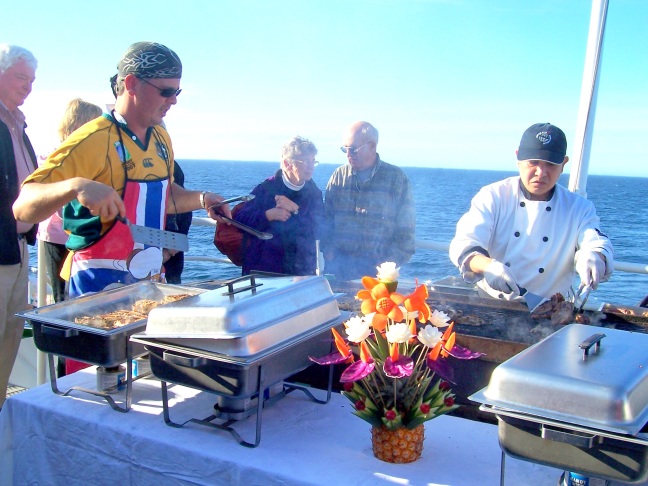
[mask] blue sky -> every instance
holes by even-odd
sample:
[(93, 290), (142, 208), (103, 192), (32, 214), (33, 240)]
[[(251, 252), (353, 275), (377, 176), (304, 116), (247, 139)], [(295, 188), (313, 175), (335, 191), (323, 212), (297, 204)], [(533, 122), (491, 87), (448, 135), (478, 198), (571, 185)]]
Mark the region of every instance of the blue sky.
[[(278, 160), (281, 145), (293, 135), (303, 135), (318, 145), (320, 162), (338, 164), (346, 162), (339, 148), (343, 131), (351, 122), (364, 118), (380, 130), (379, 151), (383, 159), (398, 165), (471, 169), (515, 170), (515, 152), (522, 132), (534, 122), (552, 122), (566, 131), (570, 156), (574, 141), (591, 8), (590, 0), (288, 0), (121, 1), (40, 1), (3, 4), (1, 41), (29, 48), (39, 60), (36, 84), (23, 109), (28, 118), (28, 132), (38, 152), (47, 153), (56, 146), (56, 128), (67, 101), (78, 96), (103, 106), (113, 100), (107, 79), (116, 72), (116, 63), (129, 44), (142, 40), (158, 41), (174, 49), (183, 61), (182, 93), (166, 118), (177, 159)], [(648, 0), (610, 0), (595, 130), (590, 163), (590, 174), (648, 176)]]

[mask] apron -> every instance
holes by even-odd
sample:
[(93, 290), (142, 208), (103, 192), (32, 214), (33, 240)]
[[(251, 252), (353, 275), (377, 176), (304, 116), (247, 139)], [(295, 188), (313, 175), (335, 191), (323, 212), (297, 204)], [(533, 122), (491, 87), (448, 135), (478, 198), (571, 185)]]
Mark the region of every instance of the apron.
[[(141, 279), (163, 280), (162, 267), (162, 249), (134, 242), (128, 225), (117, 220), (114, 225), (94, 243), (84, 249), (73, 252), (72, 256), (69, 289), (70, 298), (82, 295), (89, 292), (97, 292), (111, 288), (134, 283)], [(127, 178), (124, 191), (124, 201), (127, 219), (135, 224), (164, 230), (166, 211), (166, 204), (170, 188), (168, 179), (137, 181)]]

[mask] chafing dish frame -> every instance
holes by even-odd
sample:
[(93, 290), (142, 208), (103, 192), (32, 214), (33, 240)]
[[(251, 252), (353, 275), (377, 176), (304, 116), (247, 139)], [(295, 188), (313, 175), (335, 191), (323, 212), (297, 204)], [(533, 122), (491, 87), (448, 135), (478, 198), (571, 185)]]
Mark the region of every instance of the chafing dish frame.
[[(106, 330), (90, 326), (77, 324), (59, 317), (47, 317), (48, 313), (56, 313), (81, 303), (81, 309), (76, 315), (83, 313), (83, 309), (97, 300), (122, 294), (136, 295), (135, 301), (144, 296), (138, 295), (136, 291), (143, 292), (148, 288), (166, 295), (174, 295), (188, 293), (195, 295), (205, 292), (204, 289), (147, 281), (140, 281), (132, 284), (115, 288), (98, 293), (83, 296), (16, 314), (30, 322), (34, 332), (34, 343), (40, 351), (46, 353), (48, 358), (50, 385), (53, 392), (60, 396), (70, 396), (71, 392), (78, 391), (103, 398), (113, 410), (123, 413), (129, 412), (132, 405), (132, 382), (150, 376), (150, 372), (132, 377), (132, 360), (147, 353), (144, 347), (130, 341), (130, 336), (146, 328), (146, 318), (122, 327)], [(59, 390), (54, 363), (54, 354), (87, 363), (91, 365), (111, 367), (126, 363), (126, 387), (124, 399), (120, 406), (109, 393), (114, 389), (103, 391), (74, 386), (64, 391)], [(76, 356), (63, 346), (62, 354), (54, 353), (51, 345), (42, 336), (49, 335), (63, 339), (72, 339), (82, 334), (104, 341), (113, 340), (117, 341), (111, 352), (107, 352), (99, 359), (89, 361), (85, 355), (81, 357)]]
[[(297, 353), (305, 358), (310, 354), (306, 351), (302, 353), (302, 348), (320, 338), (342, 318), (340, 317), (333, 322), (327, 321), (308, 333), (300, 335), (276, 348), (254, 356), (243, 358), (233, 358), (222, 355), (220, 360), (217, 353), (202, 353), (198, 350), (157, 342), (153, 338), (136, 337), (132, 339), (143, 344), (149, 351), (151, 359), (151, 369), (155, 377), (162, 382), (163, 417), (166, 424), (179, 429), (188, 423), (194, 423), (229, 432), (239, 444), (249, 448), (256, 448), (261, 441), (262, 409), (295, 390), (300, 390), (316, 403), (325, 404), (329, 402), (332, 390), (334, 366), (329, 364), (328, 382), (325, 399), (320, 399), (314, 396), (307, 386), (284, 382), (281, 392), (271, 397), (267, 392), (276, 384), (277, 376), (272, 376), (270, 384), (266, 382), (267, 372), (265, 362), (271, 359), (280, 360), (282, 354)], [(175, 422), (171, 419), (168, 401), (168, 382), (197, 389), (223, 397), (256, 399), (256, 404), (245, 414), (229, 414), (215, 407), (215, 413), (203, 419), (192, 418), (182, 423)], [(257, 366), (256, 382), (254, 387), (243, 384), (244, 390), (239, 395), (226, 393), (177, 380), (171, 381), (168, 376), (158, 375), (159, 362), (167, 362), (193, 369), (208, 362), (216, 369), (219, 364), (227, 364), (231, 369), (243, 370), (250, 367)], [(256, 414), (256, 433), (254, 442), (246, 441), (232, 426), (237, 420)], [(282, 373), (287, 377), (303, 369), (301, 368)], [(329, 349), (333, 349), (333, 343), (329, 340)], [(228, 376), (224, 378), (239, 378), (238, 374), (236, 377)], [(223, 423), (214, 423), (219, 419)]]
[[(539, 343), (500, 365), (500, 376), (485, 388), (468, 398), (480, 404), (479, 410), (497, 416), (499, 444), (502, 450), (500, 485), (504, 484), (505, 458), (507, 454), (513, 457), (594, 477), (633, 484), (648, 479), (648, 429), (645, 422), (648, 404), (632, 397), (632, 392), (645, 394), (645, 379), (641, 342), (630, 348), (630, 361), (618, 381), (611, 381), (600, 375), (601, 364), (587, 373), (580, 372), (590, 359), (598, 359), (602, 340), (607, 335), (595, 332), (598, 328), (574, 324), (560, 330)], [(561, 407), (562, 402), (552, 402), (552, 406), (541, 406), (537, 401), (548, 391), (543, 380), (556, 375), (555, 366), (542, 373), (524, 378), (523, 374), (538, 367), (540, 358), (545, 360), (559, 356), (574, 367), (560, 375), (573, 386), (581, 382), (581, 394), (569, 393), (567, 405)], [(610, 412), (636, 410), (624, 420), (604, 419), (604, 400), (591, 414), (580, 415), (572, 406), (578, 403), (575, 399), (588, 400), (586, 383), (602, 388), (598, 392), (609, 390)], [(619, 347), (632, 338), (629, 332), (610, 329), (605, 330), (613, 341), (609, 346)], [(525, 399), (524, 393), (531, 393), (532, 398)], [(514, 385), (524, 383), (522, 390)], [(582, 360), (576, 364), (579, 352)], [(494, 386), (490, 396), (486, 391)], [(609, 358), (604, 364), (615, 362)]]
[[(498, 439), (501, 450), (500, 479), (500, 486), (504, 485), (506, 455), (525, 461), (565, 470), (569, 470), (581, 474), (631, 484), (644, 482), (648, 477), (648, 434), (640, 433), (634, 436), (616, 433), (549, 419), (486, 404), (481, 404), (479, 410), (496, 415), (498, 422)], [(603, 457), (612, 464), (604, 463), (608, 467), (605, 471), (597, 470), (591, 462), (586, 466), (575, 464), (570, 460), (574, 453), (590, 455), (593, 461), (603, 462)], [(563, 463), (546, 458), (547, 441), (561, 442), (561, 450), (553, 453), (562, 457)], [(507, 434), (524, 435), (525, 443), (517, 437), (507, 437)], [(605, 450), (600, 449), (606, 442), (611, 443)], [(623, 450), (618, 446), (619, 442), (623, 443)]]
[[(334, 365), (329, 365), (328, 381), (325, 399), (320, 399), (314, 396), (307, 386), (284, 381), (281, 392), (273, 396), (269, 396), (268, 391), (277, 383), (309, 366), (307, 356), (320, 353), (326, 354), (323, 348), (327, 345), (329, 351), (333, 349), (333, 340), (324, 337), (331, 329), (343, 321), (343, 315), (339, 314), (309, 330), (254, 355), (237, 357), (166, 342), (158, 338), (141, 335), (132, 336), (130, 340), (144, 345), (150, 354), (152, 374), (162, 383), (163, 418), (166, 424), (179, 429), (188, 423), (195, 423), (230, 433), (239, 444), (245, 447), (254, 448), (258, 446), (261, 439), (262, 411), (264, 406), (268, 406), (295, 390), (300, 390), (316, 403), (325, 404), (329, 402), (332, 391)], [(256, 404), (245, 412), (238, 414), (231, 414), (215, 406), (215, 413), (203, 419), (192, 418), (182, 423), (177, 423), (171, 419), (168, 401), (168, 382), (197, 389), (223, 397), (256, 399)], [(256, 427), (255, 438), (253, 442), (243, 439), (232, 426), (236, 421), (256, 414)], [(265, 364), (271, 360), (280, 360), (294, 355), (304, 362), (297, 367), (286, 370), (275, 370)], [(228, 379), (240, 382), (238, 389), (232, 390), (221, 384), (208, 388), (197, 383), (206, 377), (216, 383), (216, 378), (223, 381)], [(177, 375), (172, 366), (187, 368), (195, 371), (196, 379), (189, 379), (190, 383), (183, 379), (172, 379)], [(227, 369), (234, 370), (229, 376), (221, 374), (214, 377), (197, 369), (207, 365), (218, 370)], [(254, 386), (247, 380), (246, 369), (256, 367), (256, 376)], [(216, 419), (223, 423), (215, 423)]]

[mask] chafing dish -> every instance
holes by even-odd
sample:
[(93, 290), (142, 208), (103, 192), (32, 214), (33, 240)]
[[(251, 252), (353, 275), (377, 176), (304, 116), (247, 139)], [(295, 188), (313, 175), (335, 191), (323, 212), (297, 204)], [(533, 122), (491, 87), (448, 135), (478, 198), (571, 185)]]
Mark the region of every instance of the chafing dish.
[[(170, 382), (203, 390), (217, 395), (216, 415), (198, 422), (205, 423), (217, 418), (226, 420), (227, 425), (221, 427), (231, 432), (228, 421), (244, 418), (255, 413), (260, 428), (260, 411), (266, 398), (270, 398), (270, 390), (280, 389), (283, 380), (310, 365), (308, 357), (327, 354), (331, 348), (330, 328), (340, 323), (342, 319), (336, 299), (326, 279), (319, 276), (297, 277), (263, 277), (253, 275), (228, 282), (224, 287), (208, 291), (186, 302), (182, 301), (151, 311), (145, 332), (133, 335), (130, 340), (145, 346), (150, 353), (152, 374), (163, 382), (163, 401), (166, 424), (175, 425), (169, 417), (166, 383)], [(258, 428), (255, 444), (240, 440), (241, 444), (253, 447), (259, 444), (260, 432)], [(278, 397), (284, 394), (274, 392)]]
[[(100, 328), (93, 324), (82, 324), (74, 321), (78, 318), (88, 316), (96, 316), (116, 311), (124, 311), (131, 310), (135, 302), (143, 300), (161, 301), (164, 297), (181, 294), (198, 295), (206, 290), (196, 288), (165, 284), (148, 281), (141, 281), (133, 284), (83, 296), (54, 304), (17, 313), (33, 326), (35, 346), (41, 351), (49, 354), (50, 366), (50, 376), (53, 392), (63, 394), (57, 388), (52, 355), (57, 355), (103, 367), (114, 367), (126, 361), (128, 367), (126, 410), (130, 408), (131, 359), (146, 353), (144, 345), (129, 342), (130, 336), (145, 329), (146, 318), (122, 326), (110, 328)], [(111, 397), (99, 392), (84, 391), (106, 397), (112, 407), (124, 411), (115, 405)]]
[(648, 412), (648, 334), (576, 324), (570, 324), (496, 367), (491, 376), (488, 386), (468, 398), (482, 404), (480, 409), (496, 415), (498, 421), (499, 441), (503, 452), (511, 456), (599, 478), (630, 483), (644, 482), (648, 477), (648, 436), (645, 432)]

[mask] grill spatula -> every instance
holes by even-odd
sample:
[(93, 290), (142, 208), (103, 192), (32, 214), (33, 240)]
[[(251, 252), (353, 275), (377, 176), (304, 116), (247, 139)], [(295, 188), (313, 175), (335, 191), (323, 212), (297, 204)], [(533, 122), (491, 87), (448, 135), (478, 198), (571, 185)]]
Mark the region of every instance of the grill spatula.
[(127, 225), (131, 232), (134, 241), (143, 244), (160, 248), (172, 249), (185, 252), (189, 250), (188, 238), (185, 234), (162, 230), (133, 224), (127, 219), (117, 215), (117, 219)]
[(546, 302), (550, 300), (550, 299), (541, 296), (530, 292), (525, 288), (519, 286), (520, 295), (524, 298), (529, 309), (530, 313), (532, 313), (541, 305)]

